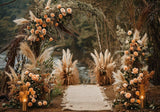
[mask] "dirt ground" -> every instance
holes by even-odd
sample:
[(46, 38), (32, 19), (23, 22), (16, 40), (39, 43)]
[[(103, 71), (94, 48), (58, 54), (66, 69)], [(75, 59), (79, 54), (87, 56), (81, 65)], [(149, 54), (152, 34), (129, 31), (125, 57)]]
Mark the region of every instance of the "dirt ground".
[[(55, 97), (48, 108), (42, 108), (28, 109), (28, 111), (26, 112), (64, 112), (63, 110), (62, 109), (61, 104), (63, 95), (62, 95)], [(104, 88), (103, 86), (105, 93), (109, 99), (109, 100), (113, 100), (114, 99), (113, 86), (105, 86)], [(7, 109), (3, 108), (0, 106), (0, 112), (23, 112), (19, 109)], [(77, 112), (77, 111), (75, 111), (65, 110), (65, 112)], [(95, 111), (98, 112), (112, 112), (110, 111)], [(88, 112), (86, 111), (78, 111), (79, 112)], [(0, 102), (0, 104), (1, 106), (2, 102)]]

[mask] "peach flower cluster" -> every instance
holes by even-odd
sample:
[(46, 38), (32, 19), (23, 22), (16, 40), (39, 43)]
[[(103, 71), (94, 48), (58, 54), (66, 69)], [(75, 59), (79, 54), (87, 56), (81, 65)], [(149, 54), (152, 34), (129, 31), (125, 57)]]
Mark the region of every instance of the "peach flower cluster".
[(125, 96), (128, 100), (131, 96), (131, 93), (126, 93)]

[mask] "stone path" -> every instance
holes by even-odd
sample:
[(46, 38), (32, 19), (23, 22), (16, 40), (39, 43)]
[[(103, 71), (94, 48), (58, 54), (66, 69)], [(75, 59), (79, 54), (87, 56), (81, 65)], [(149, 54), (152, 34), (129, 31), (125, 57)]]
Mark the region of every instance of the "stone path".
[(67, 110), (84, 111), (95, 111), (106, 110), (110, 110), (113, 108), (111, 107), (112, 103), (111, 102), (106, 99), (108, 99), (105, 95), (103, 89), (100, 89), (102, 88), (96, 85), (72, 85), (74, 86), (69, 86), (66, 90), (64, 94), (63, 100), (62, 102), (63, 110)]

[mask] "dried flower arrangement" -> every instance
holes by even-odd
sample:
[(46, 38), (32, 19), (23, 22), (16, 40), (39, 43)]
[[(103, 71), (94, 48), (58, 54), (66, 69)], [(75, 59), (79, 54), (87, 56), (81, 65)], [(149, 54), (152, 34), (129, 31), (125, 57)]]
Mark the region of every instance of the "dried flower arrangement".
[[(132, 31), (128, 31), (128, 35), (130, 38), (129, 43), (128, 41), (129, 46), (123, 48), (126, 48), (122, 57), (122, 61), (121, 70), (118, 70), (116, 74), (115, 72), (113, 76), (115, 80), (115, 81), (113, 85), (115, 86), (115, 90), (117, 93), (116, 98), (114, 102), (114, 106), (116, 105), (120, 107), (122, 106), (126, 109), (139, 109), (141, 105), (142, 101), (141, 100), (141, 96), (142, 94), (144, 99), (144, 92), (148, 91), (147, 90), (147, 89), (149, 82), (150, 79), (154, 73), (154, 71), (153, 71), (149, 73), (147, 69), (148, 69), (148, 67), (145, 62), (148, 58), (147, 58), (149, 55), (147, 44), (147, 34), (145, 34), (141, 39), (140, 34), (140, 32), (137, 30), (136, 29), (134, 34), (132, 34)], [(140, 88), (141, 85), (144, 85), (144, 88)]]
[(77, 61), (76, 59), (73, 63), (72, 60), (73, 55), (71, 54), (69, 49), (66, 50), (68, 51), (63, 50), (63, 53), (62, 60), (58, 60), (56, 64), (56, 67), (55, 65), (53, 66), (54, 68), (53, 74), (55, 75), (55, 79), (56, 83), (63, 85), (78, 84), (79, 82), (79, 75), (78, 70), (76, 66), (77, 62)]
[(113, 60), (113, 56), (112, 58), (110, 53), (106, 48), (105, 54), (104, 52), (104, 56), (102, 52), (101, 51), (99, 55), (95, 49), (94, 52), (96, 54), (91, 53), (92, 58), (93, 58), (95, 63), (94, 74), (96, 77), (97, 83), (100, 85), (104, 85), (111, 84), (112, 82), (112, 73), (114, 70), (114, 69), (116, 66), (115, 62)]
[(38, 106), (39, 107), (48, 105), (50, 101), (50, 93), (53, 88), (52, 85), (54, 81), (52, 74), (48, 73), (50, 72), (47, 73), (46, 68), (45, 68), (47, 64), (46, 62), (50, 59), (50, 56), (53, 51), (53, 47), (47, 49), (37, 58), (36, 59), (34, 54), (26, 42), (22, 42), (20, 45), (20, 49), (22, 54), (26, 56), (26, 57), (29, 61), (25, 64), (21, 74), (17, 74), (13, 68), (11, 66), (10, 69), (11, 73), (6, 72), (6, 73), (10, 79), (11, 80), (7, 83), (10, 85), (10, 91), (9, 95), (11, 100), (10, 101), (10, 107), (17, 107), (20, 105), (19, 98), (25, 94), (23, 91), (20, 91), (20, 87), (25, 84), (28, 89), (27, 91), (28, 99), (28, 107), (34, 107)]

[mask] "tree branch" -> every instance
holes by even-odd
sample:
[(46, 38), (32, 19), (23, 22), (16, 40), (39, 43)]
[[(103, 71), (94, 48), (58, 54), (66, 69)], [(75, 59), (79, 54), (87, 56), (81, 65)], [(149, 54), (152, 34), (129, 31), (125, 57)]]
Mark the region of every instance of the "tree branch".
[(12, 3), (16, 1), (17, 0), (12, 0), (12, 1), (0, 4), (0, 6), (4, 6)]

